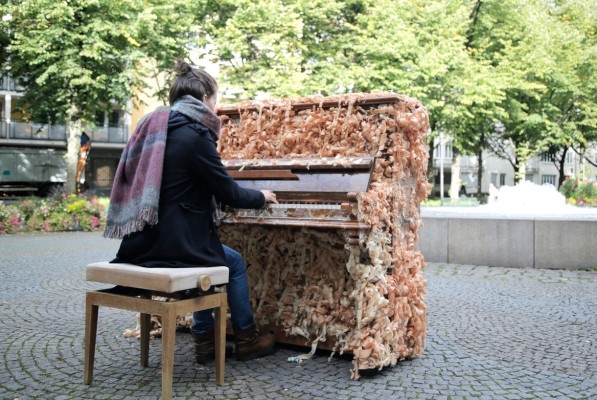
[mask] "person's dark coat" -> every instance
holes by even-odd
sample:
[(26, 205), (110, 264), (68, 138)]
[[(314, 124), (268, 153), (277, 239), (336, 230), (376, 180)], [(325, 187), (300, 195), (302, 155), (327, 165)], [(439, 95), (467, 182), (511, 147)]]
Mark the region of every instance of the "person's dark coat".
[(261, 208), (265, 203), (265, 196), (259, 191), (242, 188), (227, 174), (216, 148), (216, 143), (208, 129), (177, 112), (171, 112), (169, 120), (159, 204), (159, 220), (156, 225), (147, 227), (143, 230), (124, 237), (114, 262), (135, 264), (147, 267), (183, 267), (222, 266), (226, 265), (224, 253), (212, 219), (212, 197), (222, 204), (237, 208)]

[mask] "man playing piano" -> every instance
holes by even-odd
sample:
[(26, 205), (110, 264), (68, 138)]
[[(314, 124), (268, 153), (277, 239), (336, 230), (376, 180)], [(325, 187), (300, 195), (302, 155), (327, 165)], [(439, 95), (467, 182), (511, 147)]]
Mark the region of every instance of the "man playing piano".
[[(176, 268), (225, 265), (229, 267), (228, 299), (235, 336), (237, 360), (250, 360), (273, 352), (274, 338), (272, 334), (259, 334), (250, 305), (247, 272), (242, 256), (236, 251), (221, 244), (212, 219), (212, 197), (218, 202), (236, 208), (261, 208), (268, 202), (277, 202), (275, 194), (269, 190), (254, 190), (242, 188), (228, 175), (215, 146), (220, 134), (220, 119), (214, 112), (217, 94), (217, 83), (206, 71), (189, 66), (185, 61), (178, 61), (176, 67), (177, 76), (170, 90), (169, 99), (171, 107), (160, 107), (139, 122), (123, 153), (115, 176), (105, 236), (123, 239), (114, 262), (135, 264), (147, 267), (169, 267)], [(215, 345), (211, 310), (193, 313), (194, 323), (191, 329), (194, 336), (197, 361), (201, 363), (214, 358)]]

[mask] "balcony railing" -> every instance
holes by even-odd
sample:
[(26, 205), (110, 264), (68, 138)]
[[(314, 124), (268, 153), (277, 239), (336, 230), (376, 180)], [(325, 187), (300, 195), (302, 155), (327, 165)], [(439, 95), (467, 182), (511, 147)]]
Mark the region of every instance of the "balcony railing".
[[(66, 141), (66, 126), (23, 122), (12, 122), (0, 121), (0, 139), (16, 139), (36, 141)], [(111, 127), (96, 127), (92, 128), (88, 127), (82, 129), (90, 138), (93, 142), (110, 143), (127, 143), (129, 135), (129, 130), (128, 126)]]
[(24, 90), (23, 86), (18, 85), (15, 80), (8, 76), (2, 75), (0, 75), (0, 90), (10, 91), (14, 91), (19, 92)]
[(535, 157), (529, 160), (525, 163), (526, 172), (529, 173), (538, 172), (539, 170), (539, 159)]

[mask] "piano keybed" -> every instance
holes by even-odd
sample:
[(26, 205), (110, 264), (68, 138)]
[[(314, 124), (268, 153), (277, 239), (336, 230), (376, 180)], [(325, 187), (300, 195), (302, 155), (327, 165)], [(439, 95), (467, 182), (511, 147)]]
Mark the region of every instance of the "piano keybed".
[(223, 213), (221, 222), (225, 224), (236, 224), (240, 223), (266, 225), (306, 226), (322, 228), (357, 229), (365, 229), (369, 227), (366, 224), (359, 222), (353, 210), (357, 209), (356, 204), (344, 203), (340, 204), (336, 203), (309, 203), (282, 202), (267, 204), (263, 209), (242, 209), (228, 210)]

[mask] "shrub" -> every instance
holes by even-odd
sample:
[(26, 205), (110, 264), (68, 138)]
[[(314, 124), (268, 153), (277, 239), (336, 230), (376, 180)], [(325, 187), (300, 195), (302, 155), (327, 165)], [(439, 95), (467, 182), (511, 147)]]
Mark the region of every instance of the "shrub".
[(15, 206), (8, 206), (0, 202), (0, 233), (6, 234), (18, 232), (21, 227), (31, 231), (60, 231), (76, 229), (81, 229), (87, 231), (101, 230), (105, 222), (105, 203), (94, 197), (72, 195), (68, 196), (58, 194), (51, 198), (28, 198), (23, 200)]
[(12, 205), (6, 205), (4, 202), (0, 201), (0, 234), (9, 234), (19, 232), (21, 227), (21, 216), (18, 208)]
[(560, 191), (566, 198), (568, 203), (579, 206), (597, 206), (597, 182), (589, 181), (584, 182), (577, 179), (568, 179), (561, 185)]

